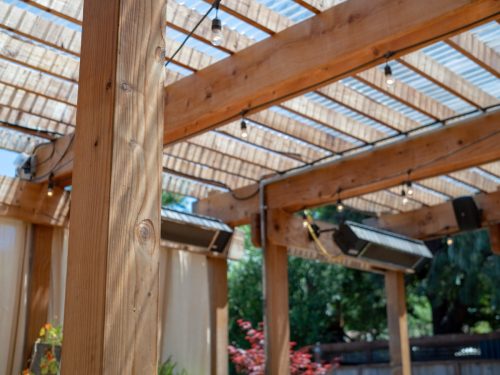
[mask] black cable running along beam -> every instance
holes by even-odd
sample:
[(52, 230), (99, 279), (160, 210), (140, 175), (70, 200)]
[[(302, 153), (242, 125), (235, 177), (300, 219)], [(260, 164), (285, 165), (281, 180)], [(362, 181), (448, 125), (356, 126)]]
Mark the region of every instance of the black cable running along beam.
[(192, 36), (197, 29), (201, 24), (208, 16), (213, 9), (214, 9), (218, 10), (221, 2), (221, 0), (214, 0), (214, 1), (210, 7), (205, 13), (195, 26), (189, 33), (185, 38), (181, 44), (173, 54), (165, 63), (164, 66), (167, 67), (173, 60), (176, 56), (182, 49), (187, 42)]

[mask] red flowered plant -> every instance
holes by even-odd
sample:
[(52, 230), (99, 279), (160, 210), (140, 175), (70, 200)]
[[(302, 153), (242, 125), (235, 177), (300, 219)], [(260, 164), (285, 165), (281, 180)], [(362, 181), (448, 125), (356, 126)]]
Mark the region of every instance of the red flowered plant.
[[(232, 362), (235, 366), (237, 372), (241, 374), (254, 375), (264, 375), (265, 365), (264, 336), (261, 322), (258, 329), (253, 328), (251, 323), (241, 319), (237, 321), (239, 326), (246, 334), (245, 339), (250, 343), (250, 349), (242, 349), (229, 345), (229, 354)], [(328, 364), (324, 364), (316, 363), (311, 361), (312, 355), (308, 353), (297, 351), (293, 349), (296, 343), (290, 342), (290, 375), (323, 375), (328, 373), (332, 366)]]

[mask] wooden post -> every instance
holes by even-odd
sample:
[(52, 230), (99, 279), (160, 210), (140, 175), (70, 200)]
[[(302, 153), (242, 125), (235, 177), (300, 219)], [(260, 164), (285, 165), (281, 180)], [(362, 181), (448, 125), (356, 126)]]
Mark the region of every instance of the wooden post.
[(47, 322), (48, 316), (49, 295), (50, 283), (51, 259), (53, 235), (53, 227), (40, 225), (34, 225), (33, 242), (31, 250), (30, 269), (26, 328), (24, 348), (24, 362), (25, 364), (31, 354), (34, 343), (38, 337), (41, 327)]
[(75, 153), (65, 311), (64, 344), (62, 371), (63, 375), (82, 374), (157, 374), (158, 346), (159, 285), (160, 197), (164, 98), (164, 70), (161, 51), (164, 46), (162, 35), (164, 24), (164, 0), (85, 0), (76, 134), (74, 142)]
[(489, 226), (488, 229), (490, 240), (491, 249), (494, 255), (496, 255), (500, 256), (500, 224)]
[(289, 342), (290, 338), (289, 317), (288, 280), (288, 256), (286, 247), (274, 245), (268, 241), (263, 256), (264, 305), (265, 340), (266, 360), (266, 374), (273, 375), (289, 375), (289, 353), (290, 347)]
[(210, 291), (210, 335), (211, 333), (210, 348), (211, 357), (210, 359), (212, 375), (228, 375), (228, 296), (227, 273), (227, 259), (208, 258), (209, 285)]
[(387, 310), (389, 337), (389, 347), (391, 362), (391, 375), (411, 375), (411, 365), (410, 348), (408, 332), (405, 292), (404, 274), (396, 271), (387, 271), (385, 277), (385, 284), (387, 300)]

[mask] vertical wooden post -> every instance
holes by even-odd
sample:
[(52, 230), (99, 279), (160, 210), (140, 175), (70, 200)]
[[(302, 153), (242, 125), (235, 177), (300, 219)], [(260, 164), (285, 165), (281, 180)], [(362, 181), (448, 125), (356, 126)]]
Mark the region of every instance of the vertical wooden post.
[(498, 255), (500, 256), (500, 224), (495, 224), (497, 225), (493, 225), (488, 228), (490, 240), (491, 250), (493, 254)]
[(393, 271), (387, 271), (385, 275), (385, 284), (387, 300), (387, 310), (389, 337), (389, 347), (391, 362), (391, 375), (411, 375), (411, 362), (407, 318), (404, 277), (404, 273)]
[(164, 70), (161, 51), (164, 46), (162, 35), (164, 24), (164, 0), (85, 0), (76, 135), (74, 142), (74, 166), (65, 312), (64, 343), (62, 373), (66, 375), (81, 374), (156, 374), (158, 358), (157, 338), (158, 332), (159, 279), (160, 201), (164, 101), (163, 96)]
[(33, 225), (33, 241), (31, 251), (29, 284), (28, 291), (27, 316), (24, 349), (24, 358), (25, 364), (28, 359), (32, 351), (33, 345), (38, 337), (40, 329), (47, 322), (48, 314), (51, 264), (51, 259), (53, 235), (53, 227), (38, 225)]
[(211, 338), (210, 342), (211, 364), (211, 375), (228, 375), (228, 296), (227, 273), (227, 259), (208, 258), (209, 285), (210, 291), (210, 330)]
[(289, 343), (290, 338), (289, 317), (288, 280), (288, 256), (286, 247), (274, 245), (268, 242), (263, 255), (264, 304), (265, 341), (266, 357), (266, 374), (273, 375), (289, 375), (289, 352), (290, 348)]

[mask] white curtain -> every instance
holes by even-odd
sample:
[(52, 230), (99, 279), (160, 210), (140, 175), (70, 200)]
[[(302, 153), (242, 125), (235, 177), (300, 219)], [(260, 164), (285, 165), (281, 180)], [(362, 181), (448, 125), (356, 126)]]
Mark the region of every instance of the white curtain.
[(62, 228), (54, 228), (54, 232), (51, 253), (51, 271), (48, 315), (48, 322), (56, 326), (62, 324), (63, 324), (64, 316), (65, 288), (66, 282), (68, 247), (68, 238), (69, 230)]
[(172, 361), (176, 363), (179, 370), (185, 369), (188, 374), (210, 374), (210, 317), (207, 261), (204, 255), (162, 248), (160, 260), (160, 282), (161, 310), (160, 314), (161, 322), (161, 334), (160, 357), (162, 362), (171, 357)]
[(0, 336), (0, 374), (19, 374), (22, 369), (22, 355), (25, 331), (29, 264), (29, 252), (31, 232), (31, 226), (20, 221), (0, 217)]

